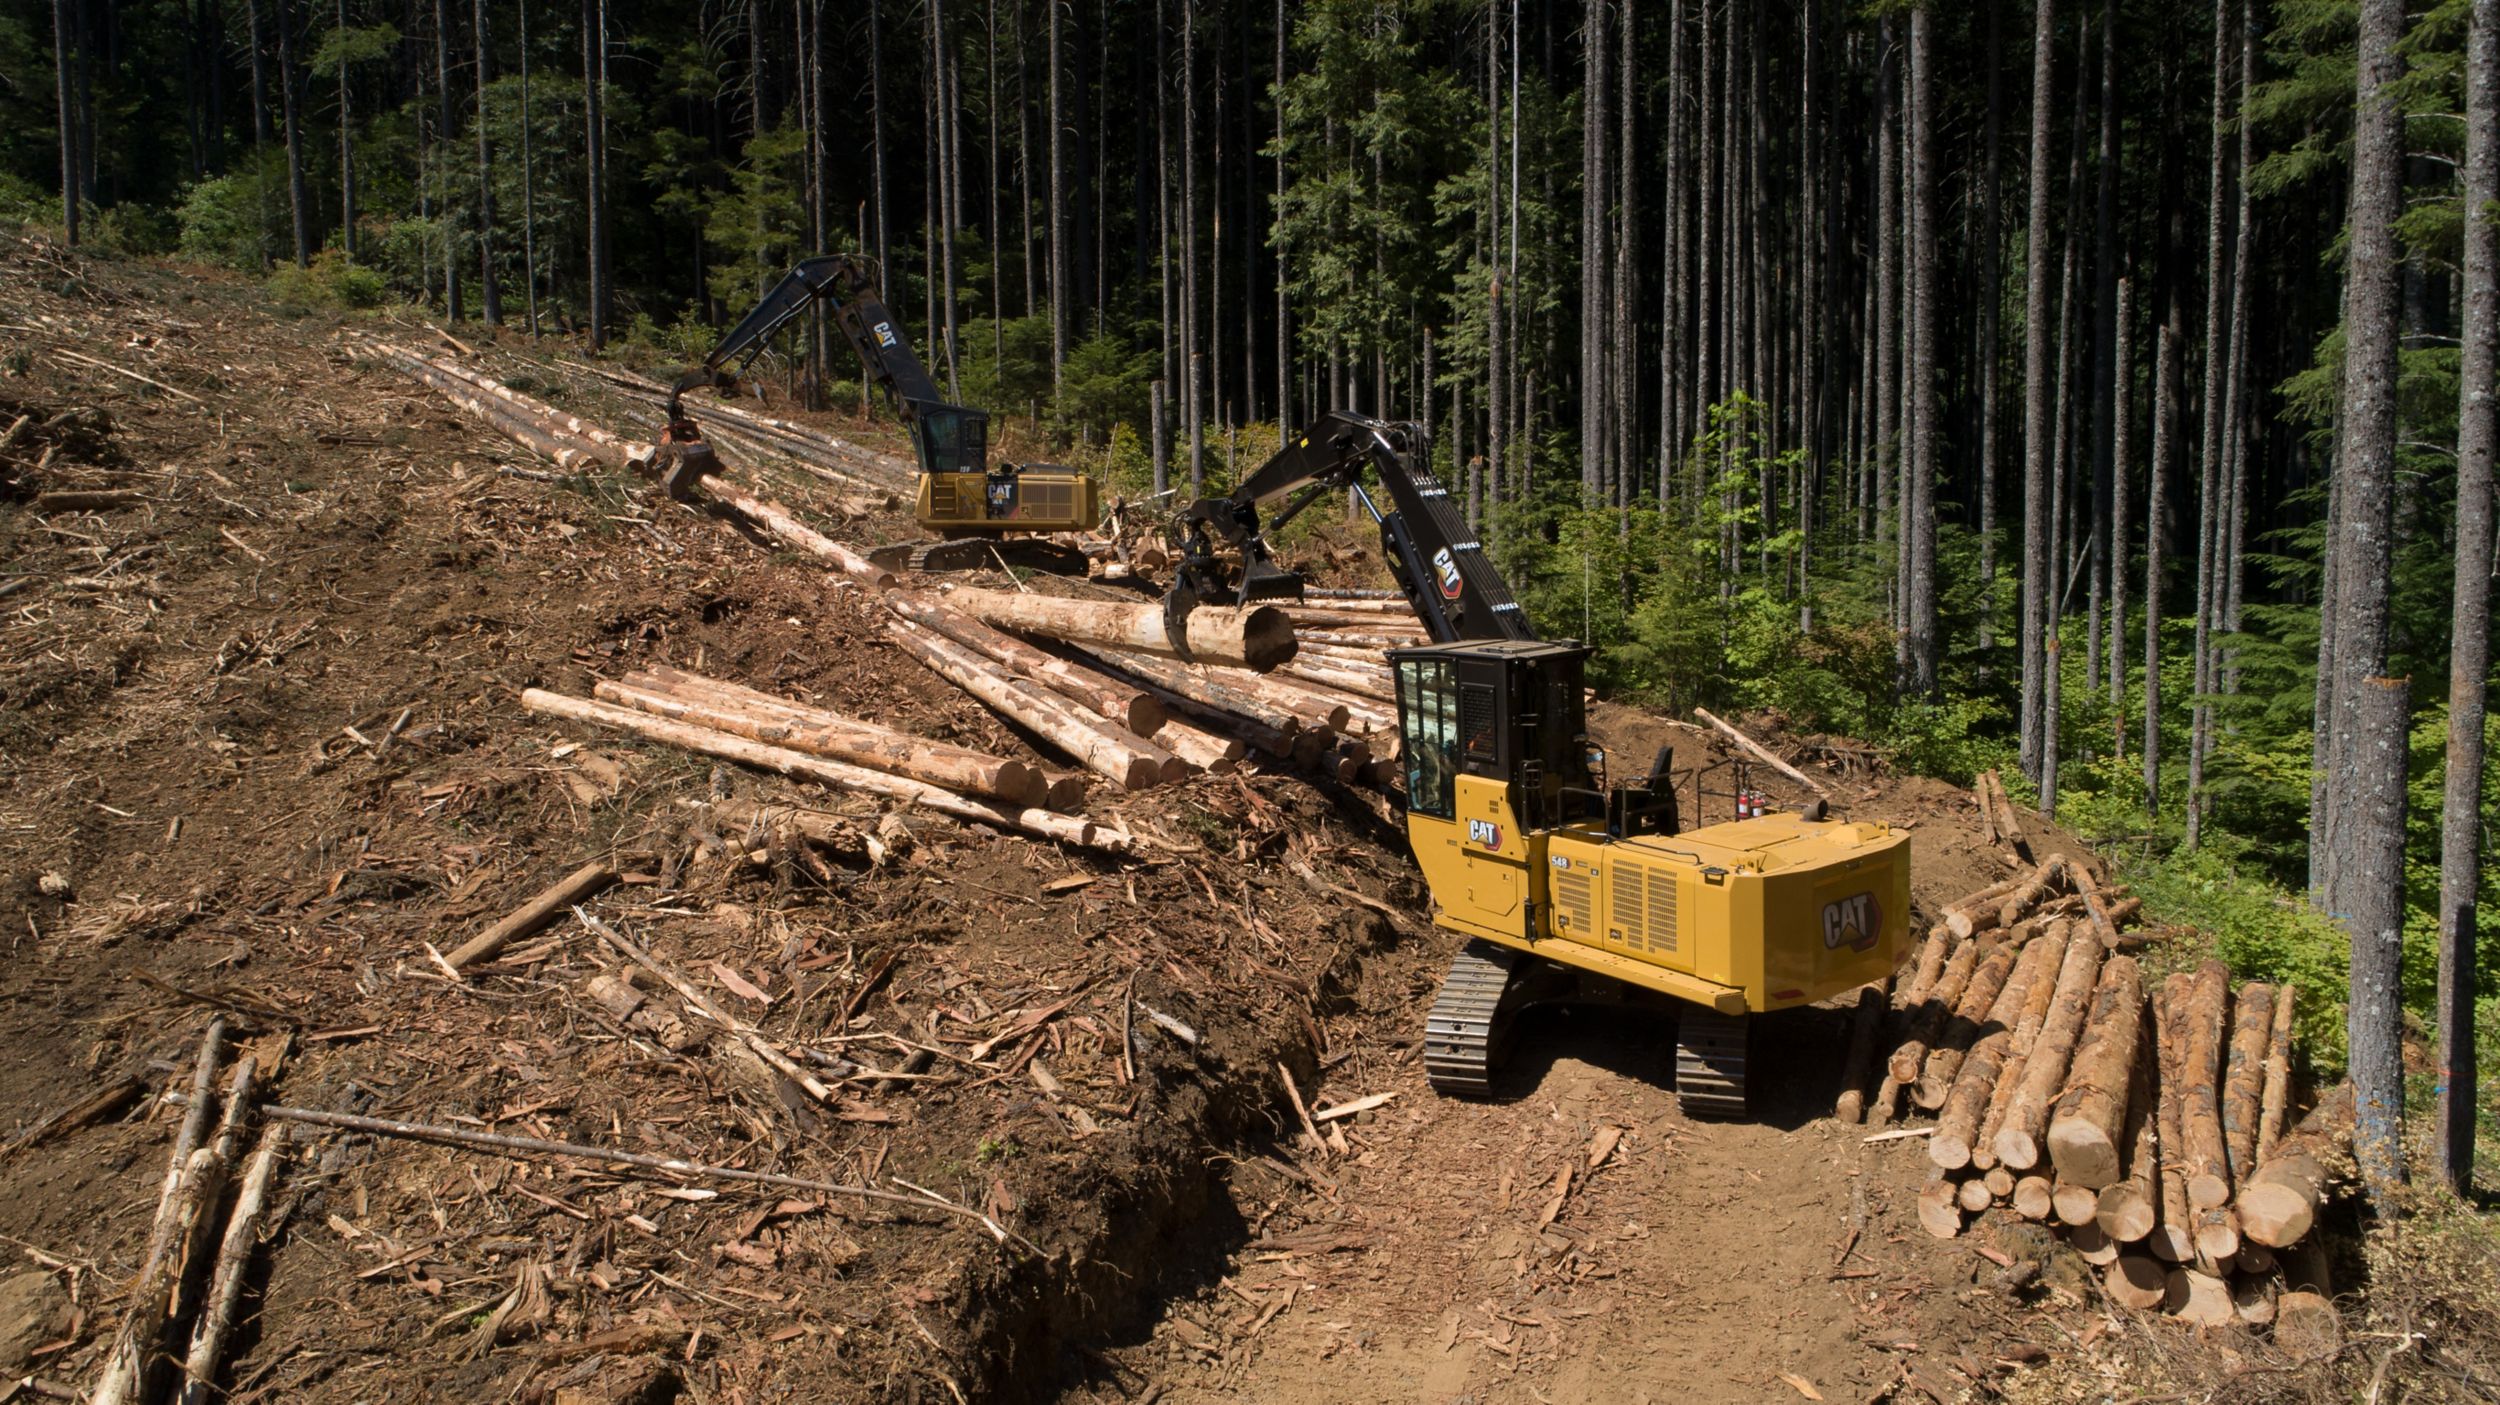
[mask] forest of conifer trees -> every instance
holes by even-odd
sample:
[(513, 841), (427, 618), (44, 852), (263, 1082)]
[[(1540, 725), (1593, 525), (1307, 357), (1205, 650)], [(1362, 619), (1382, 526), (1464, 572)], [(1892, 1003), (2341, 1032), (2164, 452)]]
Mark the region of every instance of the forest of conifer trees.
[[(1665, 704), (1776, 708), (1796, 727), (1881, 743), (1905, 766), (1961, 779), (2001, 759), (2048, 811), (2128, 850), (2232, 937), (2344, 993), (2370, 1164), (2391, 1175), (2404, 1086), (2399, 1011), (2437, 1043), (2440, 1166), (2462, 1181), (2495, 1075), (2472, 1030), (2499, 1013), (2500, 907), (2482, 865), (2495, 355), (2499, 176), (2500, 0), (2061, 0), (1856, 4), (1833, 0), (1277, 0), (1272, 6), (1184, 0), (567, 0), (56, 0), (0, 14), (0, 214), (109, 252), (170, 253), (268, 278), (278, 298), (316, 309), (400, 301), (658, 364), (690, 359), (795, 259), (823, 249), (868, 252), (949, 393), (1014, 415), (1131, 494), (1224, 485), (1310, 414), (1340, 406), (1425, 425), (1439, 467), (1538, 618), (1597, 644), (1605, 684)], [(830, 406), (861, 403), (854, 366), (823, 330), (786, 349), (785, 384)]]

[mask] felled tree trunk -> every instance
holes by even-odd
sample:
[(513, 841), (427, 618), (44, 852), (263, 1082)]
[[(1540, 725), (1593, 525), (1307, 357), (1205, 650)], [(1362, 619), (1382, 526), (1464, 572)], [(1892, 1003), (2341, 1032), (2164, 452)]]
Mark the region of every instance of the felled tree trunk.
[[(1177, 654), (1165, 630), (1163, 609), (1156, 605), (997, 592), (966, 587), (945, 594), (947, 604), (997, 628), (1079, 643), (1172, 656)], [(1190, 612), (1184, 633), (1189, 657), (1195, 662), (1241, 666), (1265, 672), (1291, 659), (1297, 650), (1292, 622), (1282, 611), (1263, 606), (1248, 609), (1208, 606)]]

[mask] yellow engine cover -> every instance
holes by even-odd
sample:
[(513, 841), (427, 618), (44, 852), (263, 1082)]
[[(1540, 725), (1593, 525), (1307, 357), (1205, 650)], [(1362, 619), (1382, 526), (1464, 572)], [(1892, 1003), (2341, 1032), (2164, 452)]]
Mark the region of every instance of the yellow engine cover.
[(1829, 998), (1889, 973), (1906, 943), (1909, 917), (1909, 835), (1881, 824), (1778, 815), (1705, 827), (1670, 837), (1611, 838), (1598, 829), (1574, 827), (1530, 834), (1519, 832), (1500, 782), (1460, 776), (1452, 821), (1409, 813), (1409, 840), (1434, 896), (1439, 925), (1734, 1014), (1792, 1007)]
[(1101, 520), (1098, 483), (1079, 472), (1028, 472), (996, 477), (979, 473), (923, 473), (919, 482), (915, 514), (922, 528), (935, 532), (967, 533), (1052, 532), (1089, 530)]

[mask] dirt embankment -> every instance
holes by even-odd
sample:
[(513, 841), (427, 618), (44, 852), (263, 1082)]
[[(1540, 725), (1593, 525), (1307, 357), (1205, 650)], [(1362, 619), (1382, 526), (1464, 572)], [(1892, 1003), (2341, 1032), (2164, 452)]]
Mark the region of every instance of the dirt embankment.
[[(987, 1212), (1040, 1247), (1021, 1255), (956, 1219), (803, 1194), (722, 1193), (597, 1166), (341, 1136), (298, 1137), (227, 1380), (236, 1399), (708, 1400), (1770, 1398), (1993, 1378), (2023, 1333), (1990, 1283), (2042, 1245), (1933, 1245), (1909, 1218), (1915, 1156), (1820, 1119), (1837, 1076), (1838, 1020), (1809, 1011), (1778, 1022), (1763, 1121), (1724, 1127), (1680, 1116), (1657, 1021), (1603, 1010), (1537, 1016), (1493, 1104), (1435, 1099), (1416, 1063), (1421, 1014), (1449, 956), (1395, 834), (1367, 803), (1289, 772), (1208, 777), (1124, 806), (1141, 849), (1122, 863), (819, 794), (847, 830), (809, 853), (741, 822), (743, 801), (798, 794), (779, 782), (525, 716), (516, 697), (666, 661), (1002, 754), (1058, 762), (883, 642), (857, 592), (621, 483), (505, 475), (523, 456), (311, 322), (271, 318), (247, 289), (169, 269), (89, 263), (22, 241), (0, 246), (0, 280), (22, 348), (1, 383), (0, 525), (0, 918), (14, 935), (0, 986), (0, 1126), (21, 1130), (119, 1076), (175, 1085), (212, 1007), (227, 1011), (287, 1102), (931, 1193)], [(143, 1108), (7, 1152), (0, 1369), (69, 1382), (90, 1378), (144, 1244), (172, 1119)], [(626, 873), (592, 910), (775, 1038), (865, 1066), (825, 1105), (753, 1073), (665, 993), (622, 1015), (592, 989), (618, 962), (580, 929), (561, 924), (453, 983), (433, 958), (592, 856)], [(2001, 875), (1952, 792), (1833, 759), (1819, 770), (1845, 812), (1914, 826), (1918, 897), (1930, 907)], [(1683, 767), (1724, 759), (1716, 737), (1607, 707), (1599, 730), (1630, 766), (1672, 739)], [(1279, 1065), (1312, 1105), (1396, 1095), (1328, 1126), (1335, 1150), (1298, 1149)], [(101, 511), (45, 507), (42, 492), (127, 494)]]

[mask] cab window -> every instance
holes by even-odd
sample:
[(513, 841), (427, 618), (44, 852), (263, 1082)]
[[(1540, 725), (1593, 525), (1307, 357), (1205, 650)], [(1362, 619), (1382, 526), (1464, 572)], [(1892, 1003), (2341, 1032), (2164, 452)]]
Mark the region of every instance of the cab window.
[(1458, 700), (1449, 659), (1411, 658), (1398, 661), (1398, 683), (1408, 809), (1413, 813), (1448, 820), (1455, 815), (1454, 783), (1458, 767), (1459, 735)]

